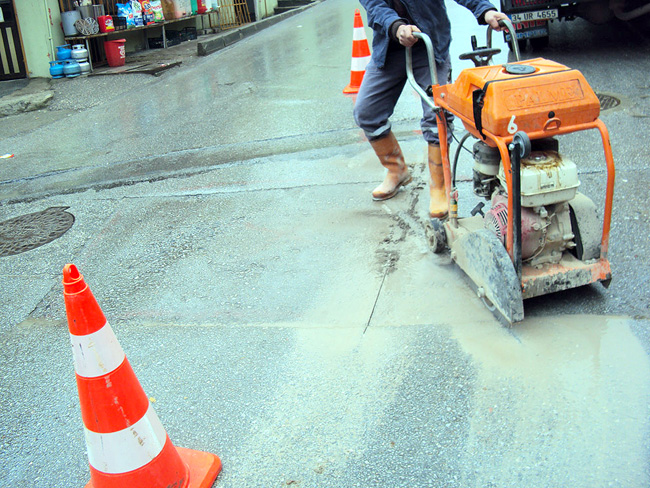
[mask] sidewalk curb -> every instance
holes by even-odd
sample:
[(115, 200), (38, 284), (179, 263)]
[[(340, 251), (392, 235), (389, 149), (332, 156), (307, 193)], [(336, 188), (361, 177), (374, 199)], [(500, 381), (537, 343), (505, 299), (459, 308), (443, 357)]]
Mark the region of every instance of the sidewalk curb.
[(38, 110), (47, 107), (54, 95), (54, 91), (51, 87), (51, 80), (46, 78), (33, 78), (26, 87), (20, 89), (10, 94), (0, 98), (0, 117), (15, 115), (20, 113)]

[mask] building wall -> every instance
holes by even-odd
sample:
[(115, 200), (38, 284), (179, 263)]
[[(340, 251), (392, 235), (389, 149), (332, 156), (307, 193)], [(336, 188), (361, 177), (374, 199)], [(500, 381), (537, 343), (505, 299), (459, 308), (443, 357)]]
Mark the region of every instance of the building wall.
[(278, 4), (278, 0), (255, 0), (255, 11), (256, 19), (259, 20), (270, 16), (274, 14), (274, 9)]
[(15, 6), (22, 40), (28, 77), (50, 77), (49, 68), (49, 62), (55, 59), (55, 47), (64, 44), (64, 38), (61, 26), (61, 19), (58, 0), (20, 0), (15, 2)]

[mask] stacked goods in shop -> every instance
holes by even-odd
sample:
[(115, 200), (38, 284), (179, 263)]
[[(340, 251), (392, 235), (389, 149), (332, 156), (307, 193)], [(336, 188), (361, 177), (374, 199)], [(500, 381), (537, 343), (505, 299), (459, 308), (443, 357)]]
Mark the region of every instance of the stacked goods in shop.
[(99, 27), (100, 32), (104, 33), (114, 31), (115, 29), (113, 22), (112, 16), (108, 15), (101, 15), (103, 16), (98, 16), (96, 20), (97, 20)]
[(131, 7), (133, 11), (134, 19), (135, 26), (137, 27), (145, 25), (145, 20), (144, 22), (142, 3), (137, 0), (131, 1)]
[(163, 11), (162, 4), (161, 0), (150, 0), (151, 9), (153, 14), (154, 20), (156, 22), (160, 22), (165, 20), (164, 12)]
[(127, 29), (152, 24), (156, 22), (161, 22), (168, 18), (175, 18), (171, 15), (167, 17), (164, 12), (162, 0), (132, 0), (116, 4), (117, 12), (117, 17), (124, 18), (124, 22), (120, 21), (120, 26), (124, 23)]
[[(117, 12), (117, 16), (125, 19), (126, 27), (127, 29), (132, 28), (137, 26), (136, 23), (133, 8), (131, 2), (126, 3), (116, 3)], [(140, 18), (140, 25), (142, 25), (141, 22), (141, 15)]]
[(154, 17), (153, 10), (151, 6), (151, 2), (149, 0), (145, 0), (141, 2), (142, 8), (142, 16), (144, 24), (147, 25), (153, 24), (155, 22)]

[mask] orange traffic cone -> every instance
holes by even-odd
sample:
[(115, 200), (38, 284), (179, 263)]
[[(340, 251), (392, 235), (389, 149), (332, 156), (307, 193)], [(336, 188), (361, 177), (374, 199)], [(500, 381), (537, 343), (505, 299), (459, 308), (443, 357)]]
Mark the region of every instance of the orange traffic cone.
[(350, 83), (343, 90), (343, 94), (357, 94), (364, 76), (366, 67), (370, 59), (370, 51), (367, 38), (365, 32), (361, 15), (360, 10), (356, 8), (354, 19), (352, 54), (351, 69), (351, 78)]
[(72, 347), (90, 468), (91, 479), (85, 488), (210, 488), (221, 470), (221, 461), (215, 454), (174, 447), (152, 407), (103, 313), (76, 266), (68, 263), (63, 271), (64, 298)]

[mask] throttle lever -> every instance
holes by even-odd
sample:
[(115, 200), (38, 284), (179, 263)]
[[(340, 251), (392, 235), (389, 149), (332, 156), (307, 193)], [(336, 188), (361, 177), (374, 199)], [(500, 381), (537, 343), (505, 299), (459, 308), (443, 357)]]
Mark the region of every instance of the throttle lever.
[(482, 210), (485, 205), (485, 202), (480, 202), (470, 211), (471, 216), (475, 216), (479, 213), (482, 217), (486, 217), (483, 211)]

